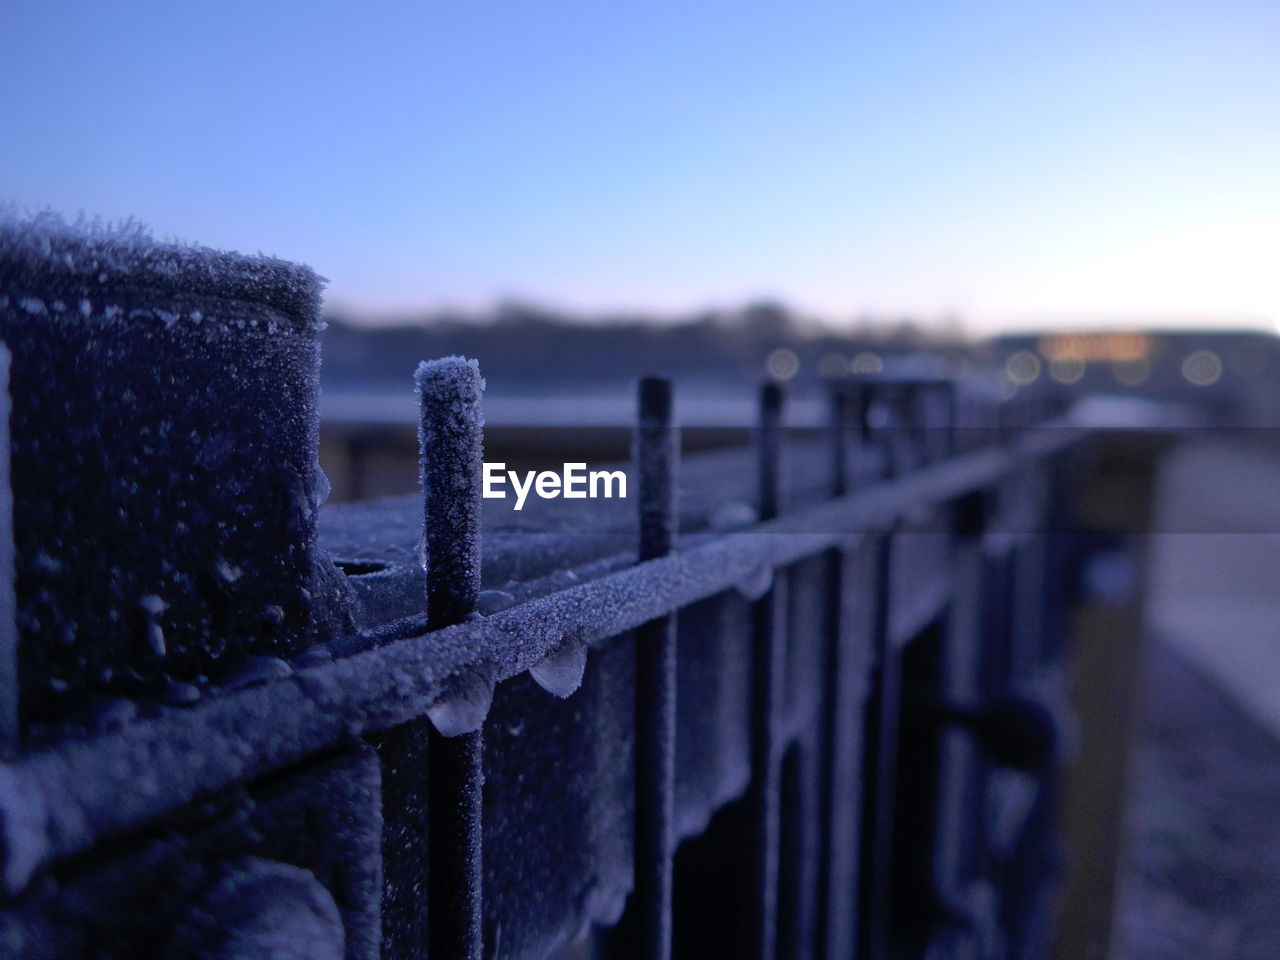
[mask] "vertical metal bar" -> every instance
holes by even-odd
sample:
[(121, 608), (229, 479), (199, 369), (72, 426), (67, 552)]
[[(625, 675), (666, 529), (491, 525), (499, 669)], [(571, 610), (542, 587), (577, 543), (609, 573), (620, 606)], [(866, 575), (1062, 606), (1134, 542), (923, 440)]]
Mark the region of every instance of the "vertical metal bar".
[[(820, 877), (817, 945), (820, 957), (847, 959), (854, 955), (859, 936), (858, 915), (860, 851), (863, 812), (868, 800), (864, 774), (867, 696), (874, 686), (870, 671), (875, 653), (871, 640), (884, 629), (873, 618), (888, 609), (874, 600), (876, 589), (885, 582), (886, 539), (878, 535), (870, 545), (860, 542), (854, 553), (840, 548), (828, 553), (824, 729), (822, 733), (823, 767), (820, 818), (825, 839), (820, 846)], [(873, 398), (869, 384), (863, 383), (841, 391), (842, 397), (833, 400), (830, 413), (833, 429), (831, 491), (833, 496), (845, 495), (865, 472), (849, 469), (848, 449), (854, 439), (863, 445), (872, 437), (869, 420)], [(883, 431), (874, 438), (888, 457), (889, 436)]]
[[(867, 780), (862, 833), (862, 873), (859, 881), (860, 917), (858, 928), (861, 960), (881, 960), (889, 955), (889, 934), (891, 899), (891, 863), (894, 821), (893, 812), (897, 759), (897, 742), (900, 683), (900, 656), (891, 638), (893, 530), (880, 533), (875, 544), (873, 593), (875, 597), (871, 639), (876, 662), (868, 721)], [(880, 437), (886, 456), (887, 479), (896, 475), (899, 465), (892, 452), (906, 437), (894, 435), (910, 426), (902, 423), (900, 406)]]
[(641, 379), (638, 390), (639, 424), (636, 440), (636, 458), (640, 476), (640, 531), (639, 558), (643, 561), (665, 555), (672, 549), (676, 532), (676, 472), (678, 467), (679, 437), (674, 423), (672, 386), (670, 380), (654, 377)]
[(819, 872), (818, 851), (825, 843), (820, 822), (819, 800), (810, 739), (805, 737), (785, 748), (780, 763), (780, 812), (779, 910), (777, 960), (813, 960), (817, 946), (816, 921), (820, 906), (816, 896)]
[[(853, 830), (849, 820), (852, 755), (851, 730), (854, 724), (848, 665), (846, 606), (844, 594), (846, 559), (843, 549), (830, 550), (826, 557), (824, 684), (820, 746), (821, 782), (819, 798), (819, 820), (825, 841), (819, 845), (818, 899), (816, 915), (818, 947), (824, 957), (847, 957), (852, 951), (850, 938), (853, 895), (851, 877)], [(843, 496), (849, 489), (848, 447), (850, 394), (838, 385), (831, 391), (829, 415), (831, 468), (830, 485), (832, 498)]]
[[(750, 956), (770, 960), (776, 955), (778, 899), (780, 776), (779, 738), (785, 662), (785, 581), (778, 570), (772, 588), (756, 603), (753, 612), (752, 711), (751, 751), (752, 775), (750, 798), (755, 844), (754, 896), (756, 909), (750, 940)], [(766, 384), (761, 393), (759, 437), (759, 514), (762, 521), (778, 516), (781, 506), (783, 393), (777, 384)]]
[(934, 452), (931, 459), (945, 460), (955, 453), (956, 399), (954, 382), (950, 380), (940, 380), (931, 388), (935, 401), (934, 407), (935, 419), (931, 427), (931, 436), (930, 449)]
[(900, 383), (882, 382), (873, 384), (868, 391), (869, 409), (875, 411), (880, 421), (876, 424), (868, 424), (868, 432), (871, 440), (882, 454), (882, 478), (888, 480), (910, 470), (912, 454), (910, 440), (911, 425), (905, 418), (904, 414), (908, 405), (905, 385)]
[[(982, 648), (978, 609), (984, 592), (981, 536), (985, 514), (981, 495), (971, 493), (948, 505), (948, 560), (952, 575), (952, 591), (942, 629), (937, 690), (944, 702), (969, 703), (975, 699), (975, 664)], [(962, 888), (973, 869), (969, 831), (981, 812), (973, 743), (955, 730), (939, 730), (934, 840), (929, 871), (933, 885), (932, 893), (944, 914), (958, 914)], [(954, 382), (941, 380), (937, 387), (939, 424), (936, 448), (943, 460), (954, 452), (957, 417)], [(929, 931), (930, 947), (942, 956), (963, 932), (956, 931), (954, 922)]]
[(1034, 526), (1028, 530), (1015, 532), (1028, 535), (1013, 548), (1012, 565), (1010, 661), (1011, 665), (1011, 679), (1015, 685), (1033, 682), (1042, 666), (1041, 657), (1048, 595), (1046, 575), (1048, 559), (1044, 526), (1048, 483), (1043, 464), (1029, 464), (1016, 479), (1016, 489), (1026, 521)]
[[(420, 401), (419, 435), (424, 509), (423, 553), (426, 566), (428, 627), (435, 630), (459, 621), (474, 611), (480, 584), (480, 534), (483, 440), (480, 401), (484, 385), (476, 362), (450, 357), (420, 365), (416, 377)], [(482, 840), (483, 730), (449, 738), (432, 734), (428, 779), (428, 894), (431, 916), (427, 948), (430, 956), (479, 960), (482, 950)]]
[(758, 457), (759, 479), (758, 487), (759, 517), (761, 521), (772, 519), (779, 515), (782, 507), (782, 417), (784, 401), (782, 389), (777, 383), (769, 383), (762, 388), (760, 402), (759, 440)]
[(431, 736), (430, 720), (421, 717), (369, 739), (379, 754), (382, 776), (383, 841), (382, 956), (418, 960), (426, 957), (430, 916), (424, 899), (428, 879), (426, 746)]
[(863, 831), (863, 875), (859, 885), (863, 906), (860, 930), (864, 946), (861, 956), (869, 960), (878, 960), (888, 956), (888, 943), (894, 791), (896, 774), (896, 756), (900, 661), (889, 637), (891, 534), (881, 534), (875, 549), (874, 589), (877, 597), (873, 623), (873, 645), (878, 661), (873, 682), (873, 709), (869, 725), (869, 776)]
[[(964, 928), (963, 921), (971, 909), (965, 905), (965, 887), (983, 876), (985, 870), (979, 833), (985, 817), (987, 800), (982, 759), (971, 737), (955, 728), (940, 731), (938, 822), (933, 865), (936, 898), (950, 921), (933, 933), (938, 951), (945, 952), (944, 944), (974, 940), (977, 932)], [(946, 621), (940, 690), (944, 703), (975, 704), (982, 696), (981, 672), (986, 646), (985, 605), (990, 594), (987, 563), (982, 542), (988, 521), (990, 494), (978, 489), (952, 503), (952, 544), (950, 565), (953, 572), (953, 592)]]
[[(676, 720), (676, 617), (673, 613), (643, 625), (636, 633), (637, 681), (636, 699), (635, 886), (634, 900), (639, 942), (636, 956), (650, 960), (669, 960), (672, 947), (672, 905)], [(668, 554), (673, 547), (676, 530), (676, 474), (678, 467), (678, 436), (673, 419), (671, 382), (666, 379), (646, 378), (640, 381), (638, 392), (639, 419), (634, 452), (640, 483), (638, 556), (641, 562)]]
[(424, 559), (426, 567), (428, 628), (437, 629), (460, 621), (474, 610), (480, 585), (480, 532), (483, 441), (480, 400), (484, 385), (476, 362), (450, 357), (421, 364), (416, 375), (420, 401), (420, 472), (424, 501)]
[(850, 387), (847, 394), (848, 404), (845, 415), (848, 419), (850, 438), (852, 442), (851, 461), (849, 472), (849, 480), (855, 483), (868, 478), (872, 472), (868, 464), (867, 454), (870, 440), (868, 411), (871, 403), (869, 385), (865, 382), (858, 382)]
[(829, 400), (830, 458), (830, 490), (832, 498), (839, 498), (849, 491), (849, 422), (850, 394), (844, 387), (837, 385), (831, 389)]
[(902, 397), (903, 419), (908, 428), (907, 434), (910, 439), (907, 445), (911, 453), (910, 469), (917, 469), (933, 462), (935, 458), (935, 451), (931, 443), (930, 426), (932, 419), (932, 396), (935, 386), (934, 382), (929, 380), (915, 380), (904, 384)]
[(929, 463), (931, 450), (928, 442), (929, 398), (931, 383), (917, 379), (903, 383), (901, 395), (902, 418), (909, 440), (906, 445), (912, 456), (909, 469), (916, 469)]
[[(1072, 710), (1077, 722), (1078, 749), (1062, 783), (1063, 843), (1078, 854), (1064, 881), (1056, 957), (1099, 957), (1111, 955), (1110, 940), (1124, 804), (1125, 771), (1133, 735), (1135, 685), (1145, 635), (1141, 587), (1116, 596), (1101, 596), (1080, 590), (1071, 612)], [(1140, 534), (1150, 529), (1151, 488), (1164, 440), (1151, 435), (1121, 436), (1104, 433), (1094, 443), (1089, 467), (1080, 470), (1079, 462), (1063, 479), (1069, 481), (1073, 528), (1082, 539), (1075, 547), (1085, 551), (1102, 536), (1114, 547), (1116, 534), (1123, 534), (1138, 584), (1142, 583), (1146, 539)], [(1082, 553), (1075, 561), (1089, 563), (1089, 552)], [(1097, 784), (1110, 784), (1113, 788), (1099, 791)]]
[(430, 916), (428, 931), (428, 956), (480, 960), (482, 953), (482, 838), (483, 732), (479, 731), (449, 738), (432, 733), (429, 756), (428, 793), (428, 893)]
[(18, 720), (19, 691), (17, 670), (18, 640), (16, 621), (16, 608), (12, 502), (9, 474), (9, 430), (10, 408), (8, 387), (10, 358), (8, 350), (0, 343), (0, 755), (7, 755), (15, 751), (19, 743)]
[[(450, 738), (440, 736), (425, 716), (375, 737), (383, 769), (384, 956), (415, 960), (429, 956), (479, 960), (482, 947), (481, 810), (483, 739), (481, 731)], [(482, 432), (479, 402), (484, 385), (475, 362), (452, 357), (420, 365), (415, 378), (420, 402), (420, 466), (424, 500), (423, 556), (426, 568), (428, 624), (433, 630), (462, 619), (474, 609), (479, 587)]]

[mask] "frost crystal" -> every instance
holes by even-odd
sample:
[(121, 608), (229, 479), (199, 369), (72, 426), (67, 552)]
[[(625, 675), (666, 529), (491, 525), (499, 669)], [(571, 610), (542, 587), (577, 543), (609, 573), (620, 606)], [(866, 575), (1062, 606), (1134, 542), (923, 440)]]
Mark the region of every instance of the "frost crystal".
[[(250, 256), (173, 241), (155, 241), (143, 225), (131, 219), (118, 224), (82, 218), (69, 223), (51, 210), (24, 217), (12, 209), (0, 205), (0, 261), (7, 275), (0, 276), (0, 284), (19, 292), (23, 277), (40, 276), (84, 293), (90, 280), (103, 285), (156, 288), (251, 301), (272, 307), (294, 320), (301, 329), (312, 329), (317, 325), (320, 298), (325, 280), (309, 268), (263, 254)], [(28, 296), (19, 301), (25, 311), (39, 316), (48, 312), (40, 297)], [(77, 297), (80, 315), (87, 316), (85, 298)]]

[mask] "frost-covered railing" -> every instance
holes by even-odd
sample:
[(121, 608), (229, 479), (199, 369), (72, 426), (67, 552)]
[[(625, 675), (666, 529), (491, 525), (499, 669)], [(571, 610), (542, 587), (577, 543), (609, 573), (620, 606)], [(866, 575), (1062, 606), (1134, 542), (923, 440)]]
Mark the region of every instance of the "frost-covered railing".
[[(1061, 599), (1051, 538), (1063, 457), (1085, 434), (1057, 420), (1021, 432), (963, 406), (950, 383), (888, 380), (838, 384), (822, 437), (788, 442), (781, 389), (765, 387), (755, 448), (680, 461), (672, 387), (654, 378), (640, 384), (632, 500), (578, 528), (561, 513), (512, 531), (480, 525), (481, 383), (475, 365), (449, 358), (420, 368), (423, 498), (332, 508), (316, 528), (321, 491), (315, 467), (314, 294), (296, 274), (242, 264), (233, 289), (211, 296), (216, 270), (143, 244), (38, 233), (7, 236), (3, 336), (13, 348), (17, 596), (1, 622), (7, 756), (0, 765), (0, 942), (5, 956), (259, 956), (269, 943), (303, 957), (547, 957), (577, 941), (578, 955), (879, 957), (939, 950), (994, 956), (1035, 949), (1050, 877), (1052, 716), (1036, 697), (1058, 672)], [(143, 352), (161, 348), (196, 357), (176, 378), (161, 360), (137, 375)], [(80, 399), (72, 372), (87, 351), (109, 367)], [(136, 512), (138, 547), (118, 544), (109, 508)], [(52, 480), (75, 458), (100, 472), (68, 492)], [(70, 441), (58, 447), (55, 404), (75, 407)], [(68, 583), (62, 573), (98, 564), (108, 584)], [(46, 508), (60, 496), (83, 532)], [(63, 375), (52, 394), (32, 378)], [(125, 436), (123, 453), (97, 443)], [(203, 479), (213, 499), (192, 501)]]

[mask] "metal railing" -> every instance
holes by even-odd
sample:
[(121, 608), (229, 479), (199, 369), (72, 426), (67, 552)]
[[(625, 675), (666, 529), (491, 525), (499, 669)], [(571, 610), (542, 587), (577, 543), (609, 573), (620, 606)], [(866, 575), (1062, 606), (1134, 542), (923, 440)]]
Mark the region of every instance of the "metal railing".
[[(783, 511), (780, 464), (785, 447), (778, 387), (763, 394), (759, 451), (759, 521), (735, 532), (695, 536), (674, 551), (673, 477), (677, 463), (669, 384), (655, 380), (642, 384), (637, 452), (640, 516), (636, 561), (482, 617), (473, 614), (479, 586), (479, 420), (459, 411), (478, 404), (478, 393), (458, 394), (459, 365), (446, 376), (422, 378), (427, 571), (426, 617), (376, 627), (286, 660), (256, 661), (257, 672), (216, 685), (189, 706), (151, 706), (115, 728), (64, 738), (22, 753), (3, 768), (4, 880), (10, 896), (21, 896), (41, 874), (208, 797), (366, 739), (378, 746), (383, 794), (398, 801), (359, 812), (373, 823), (381, 814), (383, 896), (363, 912), (380, 917), (386, 956), (463, 956), (499, 955), (540, 955), (590, 922), (617, 921), (618, 898), (631, 888), (628, 915), (645, 956), (670, 956), (677, 842), (745, 788), (743, 842), (752, 852), (740, 927), (742, 956), (853, 956), (887, 956), (903, 925), (935, 923), (937, 937), (987, 937), (980, 955), (995, 956), (992, 938), (1007, 926), (981, 902), (982, 874), (920, 889), (908, 917), (895, 915), (895, 874), (949, 844), (960, 867), (964, 839), (938, 834), (981, 816), (977, 810), (939, 822), (918, 796), (904, 807), (904, 782), (952, 808), (980, 802), (952, 741), (939, 770), (941, 733), (916, 729), (929, 697), (965, 701), (971, 721), (1015, 676), (982, 678), (999, 660), (1022, 658), (1021, 681), (1054, 668), (1049, 640), (1011, 631), (1010, 617), (1023, 615), (1007, 582), (1014, 557), (1034, 548), (1047, 516), (996, 542), (982, 539), (990, 507), (974, 499), (998, 490), (1008, 505), (1044, 478), (1052, 460), (1082, 437), (1065, 424), (937, 461), (849, 492), (852, 455), (881, 447), (885, 463), (929, 455), (900, 428), (874, 429), (848, 421), (851, 408), (873, 409), (883, 394), (900, 406), (924, 385), (868, 384), (837, 391), (830, 437), (830, 499)], [(511, 798), (481, 799), (484, 782), (508, 782), (511, 767), (527, 763), (519, 738), (484, 738), (495, 690), (528, 673), (564, 696), (596, 657), (627, 657), (631, 689), (592, 709), (635, 716), (610, 717), (616, 740), (595, 747), (634, 757), (627, 798), (609, 783), (609, 825), (632, 855), (632, 874), (594, 879), (614, 894), (603, 911), (586, 889), (560, 906), (572, 916), (534, 919), (521, 931), (509, 884), (520, 882), (530, 904), (548, 893), (522, 871), (504, 876), (511, 854), (486, 826)], [(742, 754), (682, 810), (678, 743), (716, 737), (700, 708), (683, 706), (707, 695), (739, 708), (747, 728), (730, 732)], [(710, 677), (701, 691), (678, 648), (689, 641), (750, 666), (750, 677)], [(548, 868), (571, 836), (530, 830), (518, 859)], [(909, 808), (933, 841), (904, 852), (900, 816)], [(907, 533), (924, 510), (952, 515), (929, 533)], [(503, 888), (498, 915), (486, 911), (485, 888)], [(913, 650), (928, 644), (929, 666), (910, 666)], [(944, 658), (967, 664), (967, 671), (944, 669)], [(903, 565), (913, 552), (935, 562)], [(902, 751), (928, 743), (919, 759)], [(699, 754), (730, 746), (699, 743)], [(1010, 713), (1013, 725), (1038, 722)], [(550, 790), (549, 807), (566, 802)]]
[[(1035, 400), (977, 407), (950, 382), (882, 379), (835, 384), (828, 427), (801, 439), (788, 434), (782, 389), (762, 389), (755, 448), (681, 458), (672, 385), (656, 378), (639, 384), (632, 499), (574, 521), (532, 519), (518, 530), (481, 524), (481, 382), (475, 366), (453, 357), (419, 368), (423, 498), (333, 507), (321, 541), (345, 575), (285, 544), (255, 541), (324, 627), (295, 631), (296, 615), (272, 600), (259, 618), (200, 619), (168, 644), (193, 659), (166, 662), (165, 602), (146, 593), (137, 611), (143, 647), (124, 639), (67, 683), (75, 658), (56, 648), (4, 679), (7, 753), (0, 766), (0, 954), (17, 957), (345, 957), (1005, 957), (1046, 956), (1060, 871), (1055, 807), (1061, 755), (1053, 691), (1062, 686), (1072, 580), (1081, 542), (1065, 516), (1083, 473), (1068, 466), (1091, 437)], [(35, 610), (76, 611), (75, 584), (65, 599), (36, 591), (55, 559), (19, 555), (16, 601), (0, 620), (6, 671), (49, 637)], [(35, 542), (22, 507), (58, 495), (29, 446), (58, 428), (18, 406), (14, 444), (18, 550)], [(305, 461), (247, 523), (311, 544), (315, 502)], [(248, 574), (219, 553), (203, 602), (214, 608)], [(293, 428), (315, 448), (314, 406)], [(272, 464), (249, 458), (260, 484), (273, 482)], [(174, 551), (200, 555), (175, 532)]]

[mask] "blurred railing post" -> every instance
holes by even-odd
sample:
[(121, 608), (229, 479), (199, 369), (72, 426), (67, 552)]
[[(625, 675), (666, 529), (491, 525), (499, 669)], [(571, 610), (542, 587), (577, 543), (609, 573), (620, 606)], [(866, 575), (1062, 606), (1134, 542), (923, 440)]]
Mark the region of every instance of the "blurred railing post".
[[(753, 610), (751, 773), (750, 800), (755, 851), (754, 882), (755, 914), (752, 918), (751, 956), (765, 960), (775, 956), (777, 940), (780, 827), (780, 717), (785, 676), (786, 580), (782, 570), (773, 570), (770, 588), (756, 601)], [(758, 447), (758, 514), (761, 521), (776, 518), (781, 510), (783, 455), (783, 390), (777, 383), (768, 383), (761, 389)]]
[(13, 503), (9, 471), (9, 430), (10, 406), (8, 389), (10, 356), (6, 347), (0, 343), (0, 755), (6, 756), (17, 751), (19, 743), (19, 716), (18, 639), (14, 577)]
[(1072, 529), (1079, 531), (1068, 682), (1078, 733), (1077, 750), (1066, 770), (1063, 787), (1063, 844), (1072, 854), (1063, 888), (1054, 955), (1062, 960), (1100, 960), (1109, 957), (1117, 875), (1122, 847), (1126, 787), (1135, 718), (1135, 696), (1144, 629), (1145, 557), (1156, 468), (1169, 439), (1128, 431), (1098, 437), (1076, 454), (1068, 475), (1074, 476)]
[[(852, 613), (856, 601), (853, 587), (860, 571), (847, 549), (830, 550), (826, 558), (826, 624), (823, 729), (821, 733), (822, 788), (820, 794), (820, 820), (824, 842), (820, 843), (816, 942), (819, 957), (851, 957), (854, 947), (859, 800), (858, 778), (862, 753), (860, 714), (865, 693), (866, 650), (860, 647)], [(830, 394), (831, 497), (841, 497), (850, 492), (850, 453), (856, 425), (855, 393), (845, 384), (836, 384)], [(849, 531), (850, 541), (855, 540), (855, 531)]]
[[(637, 956), (646, 960), (666, 960), (671, 956), (676, 724), (676, 615), (672, 613), (638, 628), (636, 635), (636, 775), (635, 898), (640, 940)], [(639, 385), (635, 460), (640, 483), (638, 560), (642, 562), (669, 554), (674, 545), (677, 519), (676, 502), (679, 437), (674, 423), (671, 382), (660, 378), (644, 378)]]
[[(874, 574), (870, 589), (875, 597), (871, 640), (874, 658), (871, 695), (868, 702), (859, 895), (859, 960), (887, 960), (889, 948), (894, 817), (893, 812), (897, 770), (897, 745), (901, 658), (890, 633), (893, 604), (892, 559), (894, 550), (894, 527), (876, 532)], [(869, 393), (868, 415), (877, 408), (882, 422), (868, 425), (872, 441), (882, 452), (884, 479), (895, 479), (905, 462), (913, 461), (917, 453), (909, 437), (910, 424), (904, 423), (905, 397), (896, 385), (875, 383)]]

